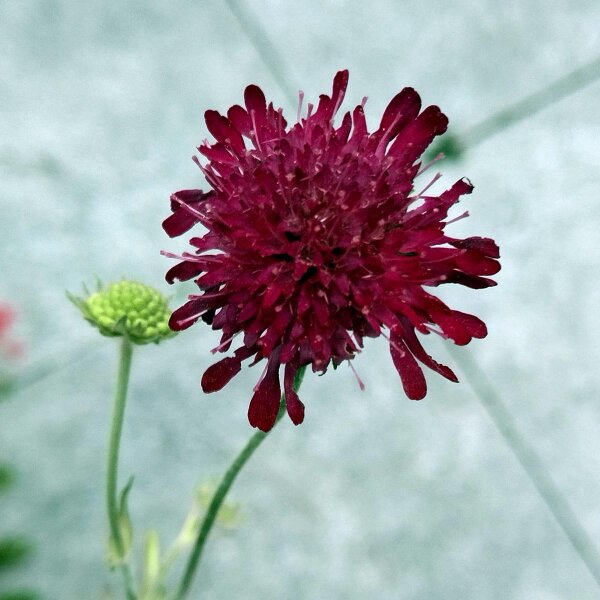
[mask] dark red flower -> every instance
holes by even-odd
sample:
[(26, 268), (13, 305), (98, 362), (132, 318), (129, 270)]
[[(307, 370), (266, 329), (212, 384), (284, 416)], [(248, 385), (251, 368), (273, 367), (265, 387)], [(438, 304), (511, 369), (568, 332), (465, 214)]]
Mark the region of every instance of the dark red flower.
[(320, 372), (353, 358), (363, 345), (363, 338), (382, 335), (389, 339), (391, 355), (409, 399), (422, 399), (426, 393), (426, 381), (417, 360), (452, 381), (458, 381), (451, 369), (434, 361), (422, 347), (415, 331), (425, 334), (434, 331), (460, 345), (486, 335), (486, 325), (476, 317), (451, 309), (424, 288), (455, 282), (475, 289), (496, 285), (488, 276), (499, 271), (499, 247), (489, 237), (451, 238), (444, 231), (448, 210), (473, 188), (467, 179), (460, 180), (438, 197), (414, 190), (414, 179), (422, 170), (419, 158), (434, 138), (446, 131), (447, 119), (435, 105), (422, 109), (419, 94), (406, 87), (391, 100), (375, 133), (368, 133), (362, 104), (344, 115), (338, 127), (332, 122), (343, 100), (349, 73), (341, 70), (334, 79), (332, 96), (321, 95), (316, 111), (309, 103), (307, 116), (288, 128), (281, 109), (275, 110), (255, 84), (245, 88), (245, 107), (233, 105), (224, 116), (211, 109), (205, 113), (206, 126), (217, 142), (205, 142), (197, 149), (208, 161), (204, 166), (195, 158), (212, 190), (183, 190), (171, 196), (172, 215), (163, 222), (169, 236), (181, 235), (199, 222), (208, 231), (189, 240), (195, 251), (178, 256), (164, 253), (181, 261), (167, 272), (167, 281), (194, 279), (201, 291), (171, 315), (170, 325), (175, 331), (187, 328), (200, 318), (223, 333), (217, 351), (228, 351), (236, 334), (244, 333), (240, 346), (230, 355), (207, 369), (201, 381), (205, 393), (221, 389), (240, 371), (242, 361), (253, 357), (252, 365), (266, 358), (267, 365), (251, 399), (248, 416), (251, 424), (267, 432), (274, 424), (280, 403), (280, 367), (284, 364), (283, 385), (288, 414), (295, 424), (302, 422), (305, 408), (291, 387), (296, 371), (305, 364)]

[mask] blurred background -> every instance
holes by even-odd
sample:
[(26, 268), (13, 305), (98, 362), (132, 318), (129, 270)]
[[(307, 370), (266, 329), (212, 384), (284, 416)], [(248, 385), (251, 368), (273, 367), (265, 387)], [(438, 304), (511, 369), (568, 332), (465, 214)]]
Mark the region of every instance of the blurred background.
[[(65, 298), (65, 289), (79, 294), (82, 284), (132, 277), (171, 294), (173, 307), (191, 290), (183, 284), (168, 289), (163, 275), (172, 263), (159, 250), (180, 251), (186, 240), (169, 240), (161, 229), (173, 190), (206, 185), (191, 157), (205, 136), (204, 109), (222, 110), (241, 101), (245, 85), (256, 82), (293, 121), (299, 88), (309, 101), (330, 92), (333, 75), (342, 67), (351, 70), (345, 110), (366, 96), (369, 127), (376, 127), (386, 103), (405, 85), (416, 87), (426, 104), (439, 104), (449, 117), (453, 134), (466, 140), (478, 123), (596, 59), (600, 53), (600, 3), (595, 0), (473, 0), (282, 2), (266, 0), (212, 2), (23, 0), (0, 3), (0, 299), (19, 311), (13, 332), (26, 343), (25, 356), (8, 368), (17, 371), (12, 393), (0, 406), (0, 459), (18, 475), (9, 492), (0, 497), (0, 534), (20, 535), (34, 548), (28, 560), (0, 572), (0, 589), (33, 588), (46, 600), (118, 597), (120, 582), (104, 568), (106, 521), (103, 494), (105, 450), (119, 343), (99, 336)], [(207, 599), (590, 600), (600, 597), (599, 586), (561, 530), (473, 390), (473, 372), (464, 373), (458, 386), (427, 372), (430, 392), (421, 403), (407, 400), (383, 339), (370, 342), (355, 364), (367, 388), (361, 393), (348, 367), (305, 379), (302, 396), (307, 408), (305, 424), (297, 428), (285, 419), (257, 452), (234, 486), (232, 498), (243, 505), (243, 521), (235, 531), (217, 530), (209, 541), (193, 596)], [(600, 254), (599, 83), (591, 83), (485, 139), (437, 166), (444, 174), (440, 188), (465, 175), (475, 183), (475, 193), (462, 202), (472, 215), (450, 227), (454, 236), (487, 235), (500, 243), (503, 266), (496, 289), (440, 289), (441, 297), (457, 309), (477, 314), (488, 324), (489, 337), (448, 354), (449, 343), (427, 338), (429, 352), (458, 371), (469, 354), (506, 406), (527, 443), (533, 446), (592, 541), (600, 544), (600, 320)], [(198, 325), (159, 347), (142, 347), (135, 352), (122, 449), (121, 480), (135, 473), (131, 510), (137, 533), (156, 526), (165, 544), (177, 533), (198, 482), (221, 474), (252, 432), (245, 414), (258, 369), (245, 370), (221, 393), (205, 397), (198, 386), (219, 335)]]

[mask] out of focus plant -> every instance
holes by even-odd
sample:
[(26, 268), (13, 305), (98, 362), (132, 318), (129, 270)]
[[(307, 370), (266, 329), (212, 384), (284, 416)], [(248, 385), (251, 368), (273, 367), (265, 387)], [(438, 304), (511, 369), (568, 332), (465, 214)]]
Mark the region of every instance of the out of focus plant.
[(0, 401), (8, 397), (13, 390), (15, 385), (14, 364), (23, 354), (24, 347), (23, 342), (13, 337), (12, 328), (16, 317), (16, 313), (12, 306), (6, 303), (0, 302)]
[[(119, 492), (118, 469), (120, 442), (127, 398), (129, 377), (134, 346), (152, 343), (157, 344), (176, 335), (168, 326), (168, 320), (171, 313), (166, 300), (158, 291), (139, 282), (124, 280), (103, 287), (101, 282), (92, 294), (86, 289), (84, 298), (68, 294), (69, 298), (81, 312), (85, 319), (104, 336), (120, 338), (120, 358), (108, 451), (106, 498), (109, 525), (108, 562), (110, 567), (120, 570), (122, 574), (127, 598), (131, 600), (162, 600), (167, 598), (166, 580), (171, 568), (183, 554), (190, 549), (198, 535), (201, 524), (217, 488), (209, 483), (202, 484), (198, 489), (189, 512), (180, 531), (175, 540), (166, 550), (162, 551), (158, 533), (154, 530), (147, 531), (143, 545), (142, 568), (138, 578), (133, 571), (134, 531), (129, 512), (129, 497), (133, 484), (132, 476)], [(219, 521), (227, 527), (236, 526), (239, 511), (236, 505), (223, 504), (218, 512)]]
[[(24, 346), (22, 342), (13, 336), (12, 329), (15, 319), (15, 311), (10, 305), (0, 302), (0, 401), (8, 399), (11, 393), (15, 389), (16, 377), (15, 373), (16, 363), (23, 354)], [(12, 534), (0, 537), (0, 583), (10, 569), (22, 565), (32, 554), (32, 545), (24, 536)], [(14, 469), (7, 463), (0, 463), (0, 493), (6, 493), (13, 484), (16, 478)], [(0, 590), (0, 600), (36, 600), (40, 597), (35, 591), (22, 589), (8, 591)]]

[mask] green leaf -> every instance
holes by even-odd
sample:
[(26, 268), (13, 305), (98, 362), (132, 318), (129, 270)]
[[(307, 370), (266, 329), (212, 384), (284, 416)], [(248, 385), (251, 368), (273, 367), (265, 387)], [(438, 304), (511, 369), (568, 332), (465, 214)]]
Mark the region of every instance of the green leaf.
[(164, 597), (164, 589), (162, 582), (160, 547), (160, 543), (158, 533), (154, 530), (149, 530), (146, 536), (144, 552), (144, 561), (142, 585), (141, 589), (140, 600), (158, 600)]
[(122, 491), (119, 497), (119, 516), (118, 514), (119, 529), (123, 546), (123, 554), (120, 553), (111, 534), (108, 544), (108, 552), (107, 559), (110, 567), (115, 567), (123, 563), (132, 547), (133, 541), (133, 528), (129, 514), (128, 507), (128, 497), (133, 485), (134, 477), (131, 476)]
[(125, 556), (131, 548), (133, 541), (133, 528), (129, 514), (128, 507), (128, 498), (134, 482), (134, 477), (131, 476), (121, 493), (119, 503), (119, 521), (122, 539), (123, 541)]

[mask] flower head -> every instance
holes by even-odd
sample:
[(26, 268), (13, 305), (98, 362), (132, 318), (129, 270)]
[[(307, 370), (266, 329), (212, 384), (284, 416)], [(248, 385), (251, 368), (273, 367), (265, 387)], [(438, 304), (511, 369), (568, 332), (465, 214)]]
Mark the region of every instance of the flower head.
[(267, 365), (251, 399), (248, 415), (252, 425), (266, 431), (274, 425), (279, 405), (281, 366), (287, 412), (295, 425), (303, 421), (304, 407), (291, 386), (296, 372), (304, 364), (319, 372), (355, 357), (367, 337), (385, 336), (389, 341), (391, 356), (409, 399), (424, 398), (427, 386), (418, 361), (451, 380), (458, 381), (451, 369), (434, 361), (422, 347), (416, 332), (427, 335), (432, 330), (460, 345), (487, 335), (485, 324), (475, 316), (453, 310), (425, 289), (452, 282), (479, 289), (496, 284), (487, 277), (499, 271), (499, 247), (489, 238), (452, 239), (444, 232), (449, 209), (474, 187), (463, 178), (438, 196), (414, 189), (414, 178), (423, 171), (419, 158), (434, 137), (446, 131), (447, 119), (435, 105), (422, 109), (419, 94), (406, 87), (391, 100), (376, 131), (368, 132), (362, 103), (334, 126), (334, 117), (343, 100), (349, 73), (341, 70), (334, 78), (332, 96), (321, 95), (316, 111), (309, 103), (307, 115), (289, 128), (280, 110), (275, 110), (255, 84), (245, 88), (245, 107), (233, 105), (224, 116), (211, 109), (205, 113), (206, 126), (217, 142), (205, 142), (197, 149), (208, 161), (204, 166), (195, 158), (212, 190), (183, 190), (170, 196), (172, 214), (162, 225), (170, 236), (180, 235), (199, 223), (208, 230), (190, 241), (194, 251), (180, 256), (163, 253), (180, 261), (167, 272), (167, 281), (194, 279), (201, 291), (173, 313), (169, 323), (174, 330), (186, 329), (200, 318), (222, 333), (219, 352), (228, 352), (237, 334), (244, 334), (234, 354), (209, 367), (201, 379), (204, 392), (220, 390), (240, 371), (242, 361), (253, 357), (252, 365), (266, 358)]
[(156, 290), (139, 282), (124, 280), (119, 282), (111, 284), (104, 290), (100, 285), (98, 290), (84, 299), (69, 295), (70, 299), (81, 311), (86, 320), (99, 329), (101, 334), (111, 337), (127, 335), (132, 342), (137, 344), (158, 343), (164, 339), (171, 337), (175, 334), (168, 326), (170, 311), (165, 298)]

